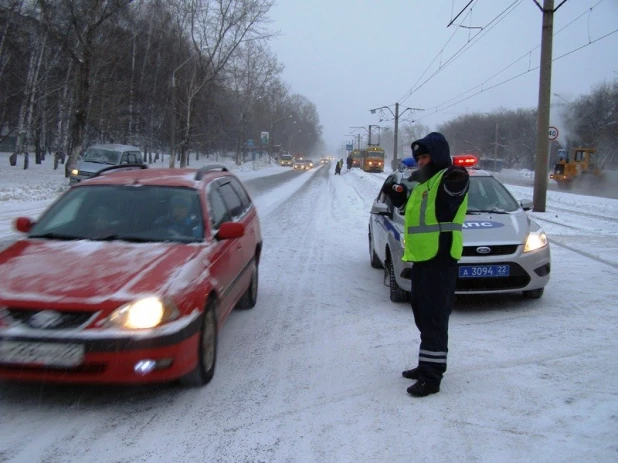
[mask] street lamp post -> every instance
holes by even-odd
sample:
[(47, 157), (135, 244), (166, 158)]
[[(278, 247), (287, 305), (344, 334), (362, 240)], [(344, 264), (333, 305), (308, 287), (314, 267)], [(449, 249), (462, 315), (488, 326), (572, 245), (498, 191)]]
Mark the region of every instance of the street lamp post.
[(174, 169), (175, 165), (175, 150), (176, 120), (176, 73), (185, 65), (197, 55), (191, 55), (173, 71), (171, 79), (171, 129), (170, 152), (169, 167)]
[[(371, 134), (370, 129), (371, 131), (371, 125), (370, 124), (369, 129), (369, 131), (366, 127), (362, 126), (353, 126), (349, 128), (354, 129), (360, 129), (365, 130), (368, 134), (368, 146), (370, 145), (371, 139)], [(361, 135), (357, 134), (358, 141), (357, 142), (357, 149), (361, 150)]]
[(565, 102), (565, 103), (569, 104), (571, 103), (559, 94), (557, 93), (553, 93), (553, 96), (555, 96), (559, 98)]
[(293, 117), (293, 115), (288, 115), (272, 121), (271, 124), (271, 134), (270, 138), (269, 155), (269, 163), (271, 162), (274, 146), (274, 142), (275, 128), (276, 128), (275, 124), (283, 120), (288, 119)]
[(292, 142), (297, 134), (301, 133), (303, 129), (299, 129), (299, 130), (295, 132), (290, 135), (288, 145), (288, 150), (291, 154), (292, 152)]
[[(354, 149), (354, 143), (356, 136), (355, 134), (346, 134), (343, 136), (352, 137), (352, 149)], [(347, 143), (346, 144), (347, 146)], [(346, 150), (347, 152), (347, 149)]]

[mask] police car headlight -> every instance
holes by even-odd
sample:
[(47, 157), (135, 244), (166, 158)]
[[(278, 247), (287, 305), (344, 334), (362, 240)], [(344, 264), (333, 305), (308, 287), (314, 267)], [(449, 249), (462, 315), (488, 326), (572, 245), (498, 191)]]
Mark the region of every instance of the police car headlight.
[(170, 302), (157, 297), (146, 297), (124, 305), (115, 310), (104, 323), (105, 326), (129, 330), (147, 329), (156, 327), (164, 323), (178, 318), (179, 314), (178, 310), (174, 304)]
[(529, 233), (525, 243), (524, 252), (529, 252), (534, 251), (547, 246), (548, 242), (547, 236), (543, 230), (537, 230), (539, 231)]
[(74, 169), (71, 171), (71, 175), (77, 176), (79, 173), (80, 172), (76, 169)]
[(404, 233), (400, 233), (399, 239), (400, 243), (402, 249), (405, 249), (405, 235)]

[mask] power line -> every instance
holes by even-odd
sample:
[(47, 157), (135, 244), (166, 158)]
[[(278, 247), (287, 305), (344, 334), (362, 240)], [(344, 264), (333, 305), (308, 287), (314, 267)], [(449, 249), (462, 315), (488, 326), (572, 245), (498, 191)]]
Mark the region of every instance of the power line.
[[(516, 79), (540, 68), (540, 65), (516, 75), (505, 80), (483, 89), (465, 98), (460, 99), (452, 104), (445, 106), (443, 105), (470, 92), (482, 85), (482, 84), (472, 88), (456, 97), (450, 99), (441, 104), (436, 106), (436, 110), (416, 119), (420, 120), (448, 109), (470, 99), (479, 94), (492, 89)], [(616, 33), (618, 33), (618, 29), (616, 29), (600, 37), (572, 50), (552, 59), (552, 62), (558, 60), (595, 43)]]
[(474, 0), (470, 0), (466, 6), (456, 15), (456, 17), (451, 20), (447, 26), (447, 28), (451, 26), (454, 22), (467, 8)]
[[(523, 0), (516, 0), (495, 17), (485, 26), (467, 43), (463, 46), (419, 86), (415, 87), (431, 66), (442, 53), (455, 34), (456, 30), (421, 75), (414, 83), (409, 91), (397, 100), (402, 103), (406, 100), (446, 67), (462, 55), (487, 33), (509, 15)], [(595, 4), (556, 32), (553, 34), (555, 36), (585, 15), (587, 14), (591, 15), (592, 10), (605, 0), (601, 0)], [(540, 48), (540, 44), (488, 79), (490, 80), (526, 56), (531, 56), (532, 51)], [(563, 0), (554, 11), (564, 4), (567, 0)], [(488, 27), (499, 18), (501, 19), (492, 26)], [(590, 40), (590, 27), (588, 27), (589, 42)], [(484, 29), (485, 31), (481, 36)]]
[(422, 78), (429, 69), (433, 64), (441, 55), (444, 51), (446, 47), (450, 42), (458, 31), (460, 29), (455, 29), (453, 33), (449, 38), (440, 51), (439, 51), (434, 58), (423, 72), (414, 83), (409, 91), (398, 99), (397, 101), (403, 101), (408, 98), (416, 85)]
[[(443, 104), (447, 103), (462, 96), (479, 87), (482, 87), (488, 82), (502, 73), (527, 56), (530, 57), (532, 53), (539, 48), (540, 48), (540, 44), (528, 51), (520, 57), (509, 64), (478, 85), (465, 92), (454, 97), (446, 101)], [(567, 28), (572, 24), (585, 15), (605, 0), (601, 0), (598, 2), (588, 10), (583, 13), (554, 33), (554, 37)], [(528, 71), (534, 70), (528, 65)], [(589, 44), (591, 39), (589, 34)], [(537, 67), (533, 69), (538, 69), (538, 65)], [(519, 75), (526, 74), (523, 73)]]
[[(405, 97), (402, 97), (398, 100), (402, 103), (415, 93), (434, 77), (467, 51), (483, 37), (510, 14), (518, 6), (524, 1), (522, 0), (516, 0), (508, 6), (508, 7), (495, 17), (485, 26), (470, 40), (458, 50), (452, 56), (421, 84), (417, 88), (416, 85), (420, 79), (419, 77), (409, 92), (408, 91)], [(440, 53), (446, 48), (446, 43), (445, 45)], [(434, 58), (428, 69), (435, 60)], [(424, 75), (427, 70), (425, 70)]]
[[(532, 52), (541, 47), (539, 44), (511, 63), (481, 83), (462, 93), (442, 103), (445, 104), (463, 96), (480, 87), (482, 89), (485, 84), (527, 56), (531, 57)], [(601, 3), (606, 0), (599, 0), (597, 3), (588, 9), (554, 33), (554, 37), (569, 27), (574, 23), (585, 15), (588, 14)], [(528, 69), (529, 70), (519, 75), (523, 75), (528, 72), (537, 69), (539, 67), (531, 68), (529, 62)], [(589, 36), (589, 43), (591, 43), (590, 34)], [(436, 107), (442, 106), (441, 104)]]

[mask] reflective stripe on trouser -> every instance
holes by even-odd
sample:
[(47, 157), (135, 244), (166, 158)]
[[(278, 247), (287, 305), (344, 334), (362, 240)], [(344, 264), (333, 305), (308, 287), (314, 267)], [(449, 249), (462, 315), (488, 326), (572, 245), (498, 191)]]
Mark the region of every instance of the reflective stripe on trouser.
[(448, 320), (454, 304), (454, 294), (457, 268), (455, 260), (440, 258), (425, 262), (414, 263), (411, 276), (412, 282), (411, 302), (416, 325), (420, 332), (421, 338), (418, 361), (419, 379), (439, 384), (447, 367), (448, 337)]

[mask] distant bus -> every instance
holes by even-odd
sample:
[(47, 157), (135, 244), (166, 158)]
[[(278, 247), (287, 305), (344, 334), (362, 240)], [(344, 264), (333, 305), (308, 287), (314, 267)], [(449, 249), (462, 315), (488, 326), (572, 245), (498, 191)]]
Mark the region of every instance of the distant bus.
[(355, 149), (349, 154), (351, 155), (353, 160), (352, 167), (361, 167), (362, 161), (362, 151), (359, 149)]
[(366, 172), (383, 172), (384, 170), (385, 153), (383, 148), (376, 146), (371, 146), (362, 150), (362, 157), (361, 168)]

